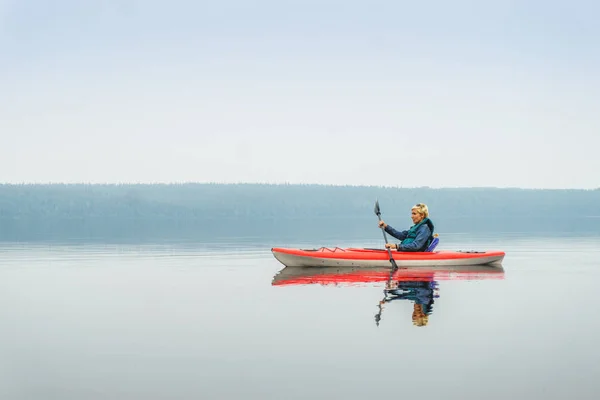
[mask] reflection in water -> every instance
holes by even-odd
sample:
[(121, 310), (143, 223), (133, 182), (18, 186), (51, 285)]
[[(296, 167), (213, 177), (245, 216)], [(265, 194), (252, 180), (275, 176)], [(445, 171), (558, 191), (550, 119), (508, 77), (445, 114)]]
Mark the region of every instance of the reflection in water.
[(430, 281), (426, 280), (405, 280), (387, 281), (386, 286), (384, 299), (379, 302), (379, 313), (374, 317), (378, 326), (381, 319), (381, 313), (383, 310), (383, 304), (400, 299), (413, 301), (413, 306), (412, 321), (415, 326), (423, 326), (427, 325), (429, 317), (433, 310), (434, 298), (440, 297), (438, 293), (439, 285), (432, 277)]
[(384, 296), (378, 305), (379, 310), (375, 317), (376, 324), (379, 326), (385, 304), (398, 300), (407, 300), (413, 302), (412, 322), (416, 326), (426, 326), (433, 311), (434, 299), (439, 297), (439, 280), (469, 280), (504, 279), (504, 269), (500, 266), (471, 265), (471, 266), (429, 267), (401, 268), (390, 275), (391, 270), (386, 268), (336, 267), (285, 267), (276, 274), (272, 281), (272, 286), (301, 285), (317, 284), (322, 285), (356, 285), (362, 283), (381, 283), (385, 281)]

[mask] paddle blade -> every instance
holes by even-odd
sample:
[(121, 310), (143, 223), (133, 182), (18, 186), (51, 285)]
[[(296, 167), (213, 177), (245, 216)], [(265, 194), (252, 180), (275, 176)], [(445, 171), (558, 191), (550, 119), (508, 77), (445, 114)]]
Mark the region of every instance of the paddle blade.
[(380, 215), (380, 209), (378, 201), (378, 199), (377, 199), (375, 204), (374, 211), (376, 215)]

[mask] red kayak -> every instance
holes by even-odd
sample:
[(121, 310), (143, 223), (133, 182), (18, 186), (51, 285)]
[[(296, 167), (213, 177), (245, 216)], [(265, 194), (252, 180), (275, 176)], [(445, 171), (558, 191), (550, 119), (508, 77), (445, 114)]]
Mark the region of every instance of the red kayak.
[[(276, 259), (286, 266), (311, 267), (386, 267), (391, 266), (387, 249), (357, 248), (341, 248), (337, 247), (332, 249), (324, 247), (317, 249), (302, 249), (273, 247), (271, 251)], [(400, 267), (462, 266), (477, 265), (501, 265), (506, 252), (500, 251), (458, 251), (445, 250), (426, 252), (400, 252), (392, 249), (391, 253), (396, 263)]]

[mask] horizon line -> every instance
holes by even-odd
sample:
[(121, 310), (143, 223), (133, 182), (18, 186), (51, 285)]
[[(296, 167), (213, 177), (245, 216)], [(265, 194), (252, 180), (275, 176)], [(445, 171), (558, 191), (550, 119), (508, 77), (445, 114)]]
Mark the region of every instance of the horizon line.
[(562, 191), (576, 190), (579, 191), (589, 191), (600, 190), (600, 187), (592, 188), (558, 188), (536, 187), (502, 186), (431, 186), (427, 185), (417, 186), (386, 185), (349, 184), (298, 182), (269, 182), (251, 181), (229, 182), (207, 181), (148, 181), (144, 182), (140, 181), (104, 182), (93, 182), (77, 181), (71, 182), (49, 181), (28, 181), (22, 182), (0, 182), (0, 186), (173, 186), (196, 185), (231, 186), (238, 186), (242, 185), (253, 186), (307, 186), (330, 187), (374, 188), (383, 189), (415, 189), (436, 190), (461, 189), (525, 190)]

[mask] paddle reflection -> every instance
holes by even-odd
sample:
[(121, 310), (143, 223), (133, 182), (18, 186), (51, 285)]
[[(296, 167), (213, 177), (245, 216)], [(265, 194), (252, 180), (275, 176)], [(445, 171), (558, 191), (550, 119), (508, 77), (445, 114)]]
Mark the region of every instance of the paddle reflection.
[(402, 268), (397, 270), (390, 276), (390, 268), (333, 267), (285, 267), (275, 275), (272, 282), (273, 286), (316, 284), (323, 285), (355, 285), (369, 283), (384, 283), (384, 296), (379, 302), (375, 322), (379, 326), (385, 305), (398, 300), (406, 300), (413, 303), (412, 322), (417, 327), (427, 326), (435, 301), (439, 296), (439, 281), (448, 280), (471, 280), (504, 279), (504, 269), (500, 266), (470, 265), (472, 266), (428, 267)]

